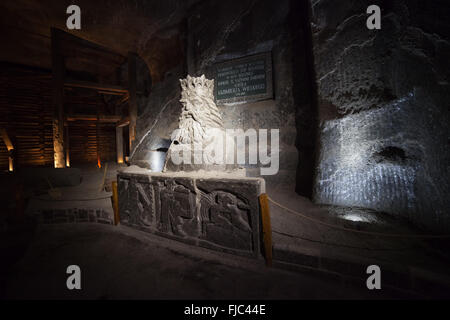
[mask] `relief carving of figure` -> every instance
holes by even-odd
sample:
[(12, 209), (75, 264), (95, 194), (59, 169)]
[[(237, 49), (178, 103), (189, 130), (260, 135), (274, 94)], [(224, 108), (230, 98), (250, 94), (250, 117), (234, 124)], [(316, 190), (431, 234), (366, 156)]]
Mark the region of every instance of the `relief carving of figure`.
[(183, 186), (170, 183), (166, 186), (159, 189), (163, 192), (160, 193), (161, 205), (161, 221), (160, 221), (162, 230), (166, 232), (169, 231), (176, 235), (183, 236), (187, 236), (189, 232), (187, 232), (190, 226), (184, 224), (191, 222), (194, 217), (193, 206), (191, 196), (191, 192)]
[(246, 211), (239, 209), (236, 197), (230, 194), (226, 193), (217, 193), (217, 203), (211, 207), (210, 212), (210, 221), (219, 225), (222, 225), (226, 227), (231, 229), (234, 227), (247, 232), (252, 232), (251, 228), (248, 223), (243, 217), (246, 213)]

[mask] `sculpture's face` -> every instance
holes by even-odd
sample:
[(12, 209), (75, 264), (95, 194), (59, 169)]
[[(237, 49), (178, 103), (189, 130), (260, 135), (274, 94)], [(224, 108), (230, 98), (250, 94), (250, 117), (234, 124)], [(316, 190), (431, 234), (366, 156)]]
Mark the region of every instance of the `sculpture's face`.
[(208, 107), (205, 103), (201, 98), (197, 97), (193, 97), (191, 98), (184, 98), (180, 100), (183, 106), (184, 116), (191, 117), (195, 117), (199, 122), (201, 119), (201, 111), (206, 109)]
[(201, 104), (201, 101), (197, 98), (182, 98), (180, 101), (182, 104), (184, 110), (189, 111), (193, 110)]

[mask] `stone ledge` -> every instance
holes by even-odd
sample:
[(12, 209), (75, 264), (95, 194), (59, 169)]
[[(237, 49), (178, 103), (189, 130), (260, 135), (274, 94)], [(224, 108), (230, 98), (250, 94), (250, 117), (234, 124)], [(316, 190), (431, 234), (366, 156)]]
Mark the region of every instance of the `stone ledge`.
[(110, 213), (102, 209), (84, 209), (73, 208), (69, 209), (50, 209), (38, 210), (33, 213), (32, 216), (35, 217), (38, 223), (48, 224), (65, 223), (77, 223), (90, 222), (108, 224), (114, 224), (113, 217), (112, 219)]

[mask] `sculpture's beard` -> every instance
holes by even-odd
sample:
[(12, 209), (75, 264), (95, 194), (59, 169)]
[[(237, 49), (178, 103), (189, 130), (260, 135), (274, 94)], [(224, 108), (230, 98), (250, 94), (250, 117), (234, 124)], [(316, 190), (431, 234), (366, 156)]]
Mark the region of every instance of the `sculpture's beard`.
[(201, 122), (197, 121), (192, 117), (186, 117), (180, 123), (180, 137), (178, 141), (181, 143), (189, 144), (196, 143), (202, 143), (205, 137), (205, 128)]
[(179, 130), (175, 139), (178, 143), (187, 144), (200, 144), (208, 141), (211, 139), (207, 135), (208, 129), (215, 128), (222, 128), (222, 120), (219, 112), (212, 99), (204, 97), (194, 97), (196, 98), (184, 103), (184, 107), (179, 120)]

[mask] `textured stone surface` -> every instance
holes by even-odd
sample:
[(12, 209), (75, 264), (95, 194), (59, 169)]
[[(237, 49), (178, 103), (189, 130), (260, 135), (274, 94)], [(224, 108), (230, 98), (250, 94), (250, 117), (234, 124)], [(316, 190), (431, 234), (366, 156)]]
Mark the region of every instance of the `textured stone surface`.
[(102, 209), (73, 208), (71, 209), (49, 209), (41, 210), (34, 212), (33, 216), (37, 221), (39, 223), (49, 224), (62, 223), (72, 223), (93, 222), (107, 224), (114, 224), (113, 218), (110, 213)]
[[(225, 129), (280, 129), (280, 169), (277, 175), (264, 177), (269, 184), (285, 184), (295, 188), (297, 166), (307, 176), (312, 175), (313, 144), (314, 139), (310, 128), (315, 121), (310, 119), (309, 97), (312, 91), (303, 85), (304, 78), (308, 73), (305, 65), (305, 37), (298, 14), (302, 14), (307, 11), (297, 5), (307, 1), (259, 1), (245, 0), (232, 3), (212, 1), (201, 2), (194, 6), (187, 16), (186, 57), (178, 66), (166, 74), (161, 82), (155, 83), (148, 99), (141, 100), (144, 106), (138, 116), (137, 128), (138, 146), (132, 151), (131, 162), (142, 167), (149, 167), (151, 150), (170, 147), (170, 134), (178, 127), (180, 90), (178, 79), (185, 78), (187, 74), (198, 76), (205, 74), (208, 79), (214, 79), (213, 65), (231, 59), (264, 52), (272, 52), (274, 99), (265, 101), (217, 106), (222, 114)], [(256, 176), (260, 174), (258, 166), (251, 165), (247, 162), (248, 176)], [(313, 189), (305, 179), (299, 178), (298, 185), (305, 186), (304, 190)], [(294, 95), (294, 90), (298, 90), (298, 94)], [(301, 156), (297, 149), (301, 147)]]
[[(22, 64), (51, 68), (51, 61), (50, 28), (53, 27), (70, 32), (77, 36), (106, 47), (125, 56), (130, 52), (136, 52), (144, 59), (150, 70), (153, 81), (159, 81), (163, 78), (166, 71), (174, 67), (183, 56), (182, 40), (182, 22), (188, 7), (198, 1), (173, 0), (169, 1), (151, 0), (139, 0), (135, 1), (123, 0), (101, 0), (96, 2), (81, 0), (76, 3), (81, 9), (82, 15), (82, 25), (80, 30), (68, 30), (66, 26), (67, 17), (66, 12), (69, 3), (49, 0), (37, 1), (24, 0), (19, 2), (4, 2), (0, 4), (4, 23), (9, 27), (2, 29), (2, 35), (8, 44), (8, 50), (1, 50), (0, 55), (2, 61), (9, 61)], [(69, 67), (79, 71), (87, 71), (92, 69), (106, 77), (111, 78), (111, 69), (106, 61), (91, 59), (78, 59), (75, 63), (70, 63)]]
[[(181, 114), (178, 123), (178, 128), (171, 134), (171, 143), (166, 157), (163, 171), (194, 171), (200, 169), (222, 171), (238, 166), (225, 165), (225, 158), (223, 155), (220, 159), (216, 159), (216, 152), (225, 154), (225, 148), (217, 149), (217, 146), (223, 146), (226, 135), (221, 114), (214, 101), (214, 80), (206, 79), (204, 75), (200, 77), (191, 77), (188, 75), (186, 79), (180, 79), (180, 84), (182, 88), (181, 97)], [(178, 156), (183, 162), (179, 163), (174, 158)]]
[(186, 176), (153, 173), (145, 174), (129, 173), (121, 172), (118, 177), (119, 204), (120, 220), (123, 224), (142, 230), (200, 246), (241, 255), (259, 257), (261, 253), (260, 244), (261, 239), (258, 197), (264, 187), (263, 179), (249, 178), (202, 178), (194, 175)]
[(322, 203), (370, 208), (407, 218), (419, 225), (444, 232), (450, 230), (449, 173), (450, 154), (448, 143), (450, 118), (449, 111), (449, 83), (450, 69), (448, 57), (450, 50), (450, 30), (448, 20), (450, 8), (444, 1), (430, 2), (396, 0), (382, 3), (382, 30), (372, 31), (366, 28), (366, 8), (373, 2), (367, 1), (342, 1), (318, 0), (312, 2), (313, 11), (312, 23), (321, 127), (320, 139), (321, 147), (316, 179), (315, 200)]

